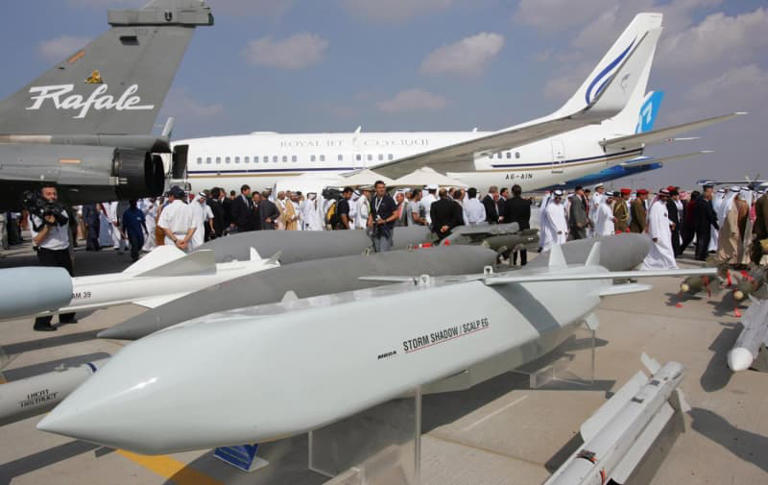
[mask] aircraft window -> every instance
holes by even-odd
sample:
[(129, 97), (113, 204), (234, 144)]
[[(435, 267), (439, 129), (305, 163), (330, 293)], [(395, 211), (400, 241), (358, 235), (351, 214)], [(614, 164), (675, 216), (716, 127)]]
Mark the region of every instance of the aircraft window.
[(273, 156), (272, 161), (274, 162), (272, 163), (277, 163), (278, 161), (278, 156)]
[(269, 162), (269, 156), (263, 156), (262, 159), (263, 162), (265, 163)]
[(234, 163), (239, 164), (240, 162), (240, 157), (238, 156), (234, 158)]
[(384, 157), (384, 155), (383, 154), (379, 154), (378, 156), (378, 160), (381, 161), (383, 161)]
[(367, 160), (370, 161), (374, 160), (373, 159), (373, 155), (372, 154), (368, 154), (367, 156)]
[(388, 156), (388, 160), (390, 160), (390, 161), (394, 159), (394, 155), (390, 153)]
[(297, 162), (297, 157), (296, 155), (292, 155), (291, 157), (291, 161), (293, 162)]
[(221, 157), (216, 157), (216, 164), (221, 164)]
[(225, 163), (229, 164), (230, 162), (231, 164), (231, 157), (226, 157), (225, 159)]
[(315, 155), (311, 155), (310, 160), (312, 162), (316, 161), (316, 157)]
[(283, 157), (282, 155), (282, 160), (283, 162), (287, 162), (288, 160), (288, 158), (285, 154)]
[(320, 161), (323, 162), (325, 161), (325, 157), (324, 155), (320, 155), (319, 158)]
[(211, 164), (212, 162), (212, 161), (211, 157), (207, 157), (206, 160), (206, 164)]
[(515, 158), (518, 159), (520, 158), (520, 152), (515, 152)]
[(356, 155), (356, 160), (359, 161), (363, 160), (362, 159), (362, 156), (359, 154)]
[(344, 155), (340, 154), (337, 156), (337, 160), (339, 161), (343, 161), (343, 156)]
[(259, 158), (258, 156), (254, 156), (253, 159), (253, 163), (257, 163), (259, 162)]
[(506, 158), (509, 159), (511, 158), (511, 152), (506, 152)]
[(197, 163), (198, 165), (202, 164), (202, 159), (201, 157), (197, 157)]

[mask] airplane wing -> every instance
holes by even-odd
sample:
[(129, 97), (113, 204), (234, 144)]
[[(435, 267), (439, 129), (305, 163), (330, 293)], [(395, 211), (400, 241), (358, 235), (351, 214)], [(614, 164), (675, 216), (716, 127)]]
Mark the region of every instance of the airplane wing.
[(592, 124), (597, 124), (620, 113), (624, 108), (641, 80), (647, 79), (647, 73), (661, 30), (661, 19), (653, 14), (639, 14), (575, 95), (561, 108), (548, 116), (455, 144), (399, 159), (372, 167), (377, 173), (392, 178), (398, 178), (426, 165), (441, 172), (454, 171), (474, 171), (474, 154), (491, 153), (527, 144)]
[(626, 167), (635, 167), (657, 163), (675, 161), (701, 155), (712, 154), (713, 150), (702, 150), (684, 154), (673, 155), (665, 157), (649, 157), (645, 156), (636, 158), (622, 163), (619, 165)]
[(675, 135), (702, 128), (717, 123), (747, 114), (746, 112), (735, 112), (733, 113), (714, 117), (652, 131), (603, 140), (600, 144), (607, 150), (615, 150), (622, 151), (634, 148), (639, 148), (649, 144), (660, 143), (668, 141)]

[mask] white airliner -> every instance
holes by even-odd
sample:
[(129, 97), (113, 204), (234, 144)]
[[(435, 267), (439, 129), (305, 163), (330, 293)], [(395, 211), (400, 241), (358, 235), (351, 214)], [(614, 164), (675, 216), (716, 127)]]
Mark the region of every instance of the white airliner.
[(194, 191), (217, 186), (236, 191), (245, 183), (258, 190), (272, 187), (279, 181), (298, 176), (325, 179), (353, 173), (364, 168), (370, 168), (387, 177), (397, 178), (425, 165), (482, 191), (492, 185), (507, 186), (517, 183), (526, 191), (563, 183), (621, 164), (635, 166), (663, 161), (641, 156), (646, 145), (670, 140), (675, 135), (728, 119), (743, 113), (735, 113), (642, 133), (636, 131), (656, 47), (662, 28), (662, 13), (641, 13), (636, 16), (577, 91), (560, 109), (547, 116), (494, 132), (410, 132), (364, 133), (359, 129), (352, 133), (283, 134), (269, 132), (191, 139), (175, 142), (176, 146), (188, 145), (187, 180)]

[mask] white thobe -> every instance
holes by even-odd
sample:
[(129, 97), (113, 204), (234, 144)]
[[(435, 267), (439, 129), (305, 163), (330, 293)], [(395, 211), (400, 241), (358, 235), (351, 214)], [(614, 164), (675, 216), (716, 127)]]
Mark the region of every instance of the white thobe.
[(421, 206), (424, 208), (425, 214), (425, 218), (427, 222), (427, 225), (431, 226), (431, 216), (430, 212), (432, 203), (433, 203), (437, 200), (435, 196), (428, 192), (424, 194), (420, 202)]
[(546, 251), (556, 244), (562, 244), (566, 242), (567, 236), (567, 223), (564, 206), (562, 203), (559, 204), (554, 201), (550, 201), (546, 207), (543, 214), (542, 229), (543, 236), (542, 243), (542, 249)]
[(648, 218), (648, 233), (653, 241), (649, 252), (642, 264), (641, 269), (645, 270), (660, 269), (678, 269), (676, 262), (672, 246), (670, 221), (668, 217), (666, 202), (659, 200), (654, 203), (651, 207)]
[[(354, 214), (349, 214), (353, 217), (354, 225), (354, 229), (364, 229), (367, 227), (367, 223), (370, 212), (370, 203), (366, 197), (361, 196), (354, 205), (356, 206), (356, 211), (355, 209)], [(350, 207), (350, 213), (352, 210)]]
[[(613, 219), (613, 211), (611, 206), (607, 203), (602, 203), (599, 207), (596, 212), (595, 230), (594, 237), (607, 236), (615, 234), (615, 227)], [(622, 203), (620, 200), (618, 203)]]
[(206, 202), (201, 204), (197, 201), (193, 201), (188, 206), (192, 216), (193, 223), (196, 229), (192, 237), (189, 242), (189, 248), (192, 252), (204, 243), (205, 225), (209, 219), (213, 219), (213, 214), (211, 209)]
[[(119, 201), (112, 201), (114, 202), (103, 203), (106, 210), (109, 221), (109, 226), (113, 247), (120, 250), (127, 250), (128, 247), (127, 242), (122, 236), (121, 232), (118, 226), (120, 223), (117, 212)], [(118, 225), (115, 225), (116, 222)]]
[(486, 218), (486, 213), (484, 205), (476, 198), (472, 198), (465, 201), (463, 205), (465, 223), (468, 225), (476, 225), (485, 222)]
[(304, 230), (318, 231), (323, 229), (323, 216), (321, 213), (320, 209), (322, 205), (316, 200), (306, 200), (301, 203), (300, 210), (302, 222)]
[(156, 224), (157, 206), (155, 202), (148, 199), (142, 199), (140, 207), (145, 216), (145, 222), (148, 233), (147, 237), (145, 238), (145, 242), (142, 249), (145, 251), (151, 251), (156, 245), (156, 241), (155, 232)]

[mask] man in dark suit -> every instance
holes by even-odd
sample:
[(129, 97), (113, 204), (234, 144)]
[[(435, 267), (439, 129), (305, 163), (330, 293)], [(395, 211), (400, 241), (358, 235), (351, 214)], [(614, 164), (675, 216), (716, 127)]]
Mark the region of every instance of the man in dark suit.
[(509, 191), (506, 187), (502, 187), (500, 191), (499, 197), (497, 201), (496, 200), (499, 218), (499, 223), (507, 223), (511, 221), (504, 220), (504, 209), (506, 202), (509, 197)]
[(497, 204), (499, 197), (498, 188), (495, 186), (491, 186), (488, 191), (488, 193), (481, 201), (485, 209), (486, 213), (486, 222), (493, 224), (498, 223), (499, 219), (499, 214)]
[(703, 194), (695, 201), (693, 218), (696, 235), (696, 245), (695, 260), (705, 261), (708, 253), (708, 249), (711, 237), (711, 228), (714, 227), (719, 230), (718, 221), (711, 202), (713, 195), (713, 185), (704, 185)]
[(677, 203), (679, 200), (679, 195), (678, 188), (671, 186), (666, 189), (670, 192), (670, 196), (666, 203), (667, 208), (668, 218), (673, 225), (671, 229), (671, 233), (673, 253), (677, 258), (681, 253), (681, 248), (680, 231), (681, 223), (678, 210)]
[(256, 205), (256, 212), (257, 212), (261, 230), (274, 230), (278, 219), (280, 215), (280, 212), (276, 205), (267, 198), (265, 194), (254, 193), (254, 201)]
[(238, 232), (242, 232), (251, 231), (257, 229), (257, 220), (253, 201), (251, 197), (251, 188), (246, 184), (241, 187), (241, 194), (232, 201), (231, 208), (232, 213), (231, 226)]
[(575, 193), (570, 198), (569, 221), (569, 229), (570, 233), (574, 239), (585, 239), (587, 227), (589, 223), (588, 214), (588, 202), (584, 192), (583, 187), (579, 185), (575, 189)]
[(221, 189), (215, 186), (211, 191), (211, 196), (207, 201), (208, 204), (213, 214), (213, 233), (210, 239), (214, 239), (222, 236), (228, 224), (228, 220), (224, 208), (221, 203), (222, 195)]
[[(523, 199), (521, 195), (522, 191), (520, 186), (516, 184), (512, 188), (512, 197), (507, 199), (504, 204), (503, 219), (504, 223), (518, 223), (519, 229), (524, 230), (530, 229), (531, 203), (533, 202), (529, 199)], [(521, 266), (527, 265), (527, 249), (519, 249)], [(517, 260), (518, 251), (513, 251), (512, 258), (512, 265), (516, 264)]]
[(439, 189), (439, 199), (433, 203), (430, 208), (430, 214), (432, 222), (432, 232), (436, 234), (440, 240), (450, 235), (453, 228), (463, 224), (461, 208), (453, 199), (449, 197), (445, 188)]

